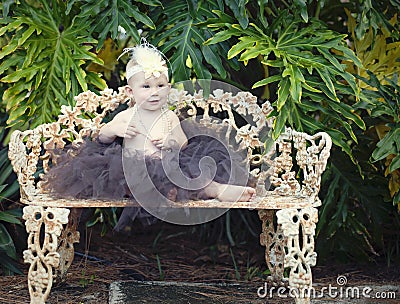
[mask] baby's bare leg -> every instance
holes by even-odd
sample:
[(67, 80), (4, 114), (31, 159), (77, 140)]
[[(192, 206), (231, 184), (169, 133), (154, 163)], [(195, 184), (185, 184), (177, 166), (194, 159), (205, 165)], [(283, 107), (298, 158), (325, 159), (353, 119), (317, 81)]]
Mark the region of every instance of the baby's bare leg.
[(206, 195), (211, 198), (216, 198), (222, 201), (250, 201), (254, 199), (256, 193), (254, 188), (243, 186), (232, 185), (226, 184), (222, 184), (212, 181), (204, 190)]

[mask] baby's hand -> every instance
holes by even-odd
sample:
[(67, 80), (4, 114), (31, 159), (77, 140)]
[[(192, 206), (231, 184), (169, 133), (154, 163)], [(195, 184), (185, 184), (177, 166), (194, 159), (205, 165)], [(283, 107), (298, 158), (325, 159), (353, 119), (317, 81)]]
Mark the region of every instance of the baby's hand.
[(152, 139), (151, 141), (157, 148), (161, 150), (165, 149), (164, 143), (164, 139), (162, 138), (155, 138), (157, 139)]
[(99, 139), (101, 142), (108, 143), (112, 142), (115, 138), (115, 137), (132, 138), (136, 136), (139, 133), (135, 126), (129, 123), (130, 122), (114, 120), (107, 124), (103, 126), (100, 130)]
[(176, 141), (172, 139), (156, 138), (157, 139), (152, 139), (151, 141), (158, 149), (163, 150), (167, 150), (173, 148), (177, 148), (178, 146), (177, 142)]
[(126, 138), (130, 138), (128, 139), (135, 137), (139, 132), (134, 125), (128, 125), (126, 128), (125, 133), (122, 129), (121, 135), (117, 135), (117, 136)]
[(109, 125), (109, 130), (112, 135), (124, 138), (132, 138), (136, 136), (139, 133), (135, 126), (130, 122), (124, 121), (112, 121)]

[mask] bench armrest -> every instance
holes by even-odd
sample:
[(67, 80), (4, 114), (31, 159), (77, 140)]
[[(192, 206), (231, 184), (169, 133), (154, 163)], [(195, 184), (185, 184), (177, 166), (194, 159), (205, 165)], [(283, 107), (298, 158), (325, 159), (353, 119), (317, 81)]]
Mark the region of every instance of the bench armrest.
[[(14, 172), (16, 173), (20, 188), (21, 201), (28, 200), (36, 193), (35, 182), (35, 178), (34, 176), (37, 170), (37, 166), (40, 152), (40, 138), (34, 128), (34, 130), (21, 131), (17, 130), (12, 133), (10, 138), (8, 156), (11, 162)], [(39, 151), (34, 148), (32, 147), (39, 147)]]
[(61, 113), (58, 117), (57, 121), (52, 123), (42, 124), (31, 130), (21, 131), (17, 130), (12, 133), (9, 144), (9, 151), (8, 155), (14, 171), (17, 175), (20, 186), (21, 202), (26, 203), (32, 200), (35, 195), (39, 194), (41, 185), (36, 182), (45, 173), (50, 169), (50, 164), (55, 164), (57, 160), (57, 152), (62, 149), (68, 144), (71, 144), (69, 151), (73, 152), (78, 145), (83, 142), (84, 138), (96, 138), (103, 120), (107, 113), (116, 109), (120, 103), (125, 103), (128, 99), (123, 86), (117, 93), (110, 89), (102, 91), (100, 96), (90, 91), (82, 93), (75, 97), (76, 103), (74, 107), (62, 105), (61, 109)]
[(320, 189), (321, 177), (326, 167), (332, 145), (331, 137), (326, 132), (320, 132), (314, 135), (295, 131), (287, 127), (284, 133), (280, 135), (276, 143), (277, 145), (276, 155), (269, 171), (271, 184), (275, 187), (274, 192), (284, 195), (295, 195), (306, 196), (314, 198), (314, 206), (319, 206), (321, 203), (318, 194)]

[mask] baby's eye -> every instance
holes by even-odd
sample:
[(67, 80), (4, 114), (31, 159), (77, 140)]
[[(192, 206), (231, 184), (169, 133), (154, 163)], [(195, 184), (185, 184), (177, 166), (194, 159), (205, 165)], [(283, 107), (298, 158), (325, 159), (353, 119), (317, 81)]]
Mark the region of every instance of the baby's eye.
[(163, 84), (159, 84), (158, 87), (162, 88), (162, 87), (166, 86)]
[(143, 88), (150, 88), (150, 86), (148, 85), (143, 85)]

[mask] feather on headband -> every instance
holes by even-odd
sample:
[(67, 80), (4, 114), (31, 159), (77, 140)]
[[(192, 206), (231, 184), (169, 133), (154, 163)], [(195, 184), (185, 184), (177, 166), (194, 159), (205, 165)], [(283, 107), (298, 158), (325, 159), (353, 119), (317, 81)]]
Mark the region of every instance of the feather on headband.
[(149, 43), (143, 38), (142, 38), (141, 42), (142, 43), (132, 48), (125, 48), (122, 53), (117, 60), (124, 55), (129, 52), (131, 52), (131, 57), (130, 62), (133, 61), (133, 65), (128, 63), (126, 70), (126, 77), (127, 81), (135, 74), (139, 72), (144, 72), (145, 76), (145, 80), (151, 77), (159, 78), (163, 73), (168, 80), (168, 68), (166, 65), (166, 61), (163, 59), (164, 55), (154, 46)]

